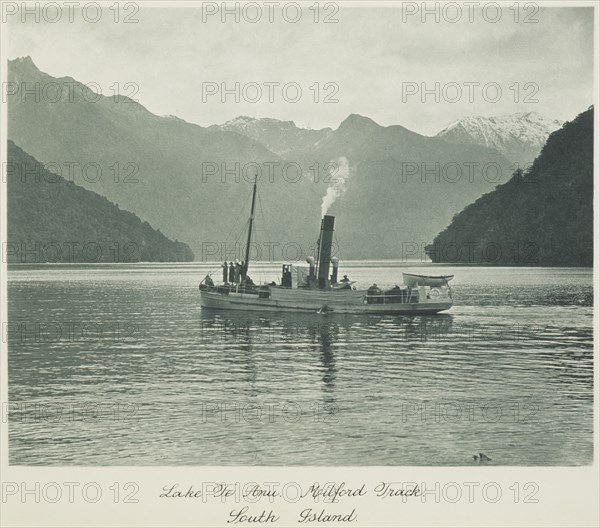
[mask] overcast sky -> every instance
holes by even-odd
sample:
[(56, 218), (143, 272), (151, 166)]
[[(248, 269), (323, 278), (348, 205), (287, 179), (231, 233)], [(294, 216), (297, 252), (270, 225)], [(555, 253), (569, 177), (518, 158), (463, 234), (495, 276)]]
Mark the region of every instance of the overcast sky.
[[(53, 76), (70, 76), (81, 82), (98, 82), (106, 96), (114, 83), (134, 82), (140, 87), (135, 98), (155, 114), (171, 114), (204, 126), (223, 122), (239, 115), (293, 120), (299, 127), (335, 127), (352, 112), (365, 115), (384, 125), (399, 124), (423, 134), (434, 134), (448, 123), (467, 115), (496, 115), (533, 110), (553, 118), (570, 119), (593, 103), (593, 13), (591, 8), (540, 9), (537, 13), (521, 10), (516, 24), (514, 10), (502, 10), (500, 22), (486, 22), (481, 11), (473, 12), (474, 21), (470, 23), (468, 8), (463, 6), (459, 23), (448, 21), (459, 13), (448, 10), (437, 23), (431, 14), (423, 23), (419, 14), (410, 15), (399, 8), (342, 8), (333, 16), (339, 23), (323, 23), (324, 9), (317, 24), (306, 2), (299, 23), (286, 22), (279, 11), (274, 13), (275, 22), (268, 22), (268, 8), (261, 2), (262, 20), (253, 24), (244, 19), (223, 23), (218, 13), (204, 21), (200, 9), (179, 8), (159, 9), (141, 5), (135, 23), (114, 22), (115, 12), (105, 6), (100, 22), (88, 23), (77, 11), (71, 24), (65, 11), (58, 23), (34, 22), (31, 15), (24, 24), (18, 15), (9, 17), (8, 58), (30, 55), (39, 68)], [(203, 83), (226, 83), (232, 89), (235, 82), (261, 84), (262, 96), (257, 104), (243, 98), (236, 104), (231, 94), (223, 105), (219, 93), (202, 101)], [(403, 96), (403, 87), (434, 86), (439, 81), (441, 102), (436, 103), (432, 94), (423, 103), (420, 94)], [(286, 102), (280, 86), (296, 82), (303, 91), (298, 102)], [(484, 98), (481, 85), (497, 82), (503, 90), (499, 98), (491, 84)], [(274, 102), (270, 102), (266, 83), (281, 83), (273, 89)], [(258, 97), (252, 86), (244, 93), (249, 100)], [(456, 83), (463, 88), (461, 97), (453, 84), (442, 92), (445, 83)], [(286, 95), (289, 101), (297, 95), (291, 84)], [(472, 103), (466, 83), (475, 83)], [(527, 14), (538, 23), (522, 23)], [(314, 102), (317, 82), (320, 102)], [(327, 95), (339, 102), (322, 102)], [(254, 17), (256, 11), (246, 11), (247, 18)], [(489, 10), (488, 19), (497, 15)], [(118, 13), (121, 21), (127, 12)], [(295, 16), (290, 8), (288, 18)]]

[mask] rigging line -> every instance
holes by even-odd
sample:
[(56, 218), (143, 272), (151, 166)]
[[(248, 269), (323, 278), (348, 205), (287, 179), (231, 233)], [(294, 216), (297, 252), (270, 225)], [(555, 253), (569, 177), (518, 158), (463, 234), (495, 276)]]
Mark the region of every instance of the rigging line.
[(233, 244), (236, 249), (236, 258), (239, 257), (238, 261), (239, 260), (243, 260), (242, 255), (243, 248), (240, 247), (240, 252), (239, 256), (237, 250), (238, 244), (243, 243), (245, 236), (244, 236), (249, 228), (249, 226), (250, 220), (248, 219), (242, 227), (234, 241)]
[[(256, 221), (253, 226), (253, 231), (251, 235), (250, 244), (250, 251), (252, 251), (252, 247), (253, 241), (257, 239), (258, 226)], [(261, 273), (261, 269), (259, 265), (259, 260), (255, 259), (251, 261), (253, 262), (252, 269), (257, 271), (258, 275), (258, 280), (262, 277)]]
[[(262, 251), (261, 254), (261, 261), (255, 260), (256, 265), (256, 269), (258, 272), (258, 279), (264, 284), (266, 284), (267, 280), (267, 273), (265, 270), (264, 262), (262, 259)], [(269, 261), (267, 259), (267, 267)]]
[[(262, 201), (259, 194), (258, 196), (259, 200), (258, 199), (260, 213), (262, 221), (264, 225), (264, 230), (267, 236), (268, 242), (270, 243), (269, 246), (271, 248), (274, 241), (268, 228), (268, 223), (266, 219), (262, 205)], [(261, 279), (267, 282), (267, 275), (265, 271), (261, 267)], [(271, 258), (271, 250), (269, 250), (269, 258)], [(274, 259), (272, 263), (269, 259), (268, 261), (270, 264), (274, 264)], [(273, 259), (275, 257), (273, 252)]]
[[(230, 231), (225, 238), (223, 243), (224, 243), (226, 249), (232, 235), (246, 207), (250, 200), (252, 194), (250, 193), (246, 198), (244, 202), (242, 207), (239, 209), (238, 214), (234, 221), (232, 222)], [(240, 231), (234, 240), (233, 244), (235, 245), (241, 238), (249, 223), (248, 219), (242, 226)], [(211, 276), (222, 268), (220, 266), (209, 271), (208, 275)], [(227, 251), (224, 255), (220, 255), (225, 263), (227, 260)], [(237, 251), (236, 256), (237, 258)]]
[[(250, 218), (249, 218), (242, 224), (241, 228), (236, 236), (233, 240), (234, 245), (238, 244), (239, 242), (243, 242), (246, 233), (249, 228)], [(237, 250), (236, 252), (236, 256), (241, 256), (241, 254), (237, 255)]]
[(271, 234), (268, 228), (268, 223), (264, 214), (264, 211), (262, 205), (262, 200), (260, 199), (260, 195), (258, 195), (259, 199), (258, 201), (259, 203), (259, 208), (262, 220), (265, 227), (265, 232), (267, 236), (269, 242), (274, 242), (271, 237)]
[[(264, 270), (264, 266), (262, 258), (262, 251), (261, 254), (261, 260), (254, 260), (256, 271), (257, 269), (258, 276), (258, 280), (261, 282), (265, 283), (266, 281), (266, 274)], [(254, 232), (255, 237), (252, 237), (256, 240), (258, 240), (258, 234), (257, 236), (258, 228), (256, 222)]]
[[(264, 230), (267, 236), (267, 242), (273, 242), (270, 238), (270, 234), (268, 230), (268, 225), (265, 218), (262, 206), (262, 202), (259, 195), (259, 197), (258, 201), (260, 214), (264, 228)], [(268, 247), (273, 247), (269, 245), (268, 245)], [(270, 250), (269, 252), (269, 257), (270, 255)]]
[[(246, 229), (246, 226), (248, 226), (249, 221), (246, 221), (246, 222), (239, 232), (233, 243), (234, 247), (235, 247), (237, 243), (242, 237)], [(240, 260), (237, 258), (241, 256), (238, 253), (236, 249), (235, 255), (235, 259), (231, 259), (230, 262), (233, 262), (233, 260)], [(229, 259), (225, 258), (229, 255), (226, 253), (224, 257), (224, 262), (225, 262)], [(225, 245), (226, 249), (227, 251), (227, 245), (226, 247)], [(219, 269), (218, 267), (217, 270)]]
[(337, 256), (339, 260), (343, 260), (341, 254), (341, 247), (338, 241), (337, 235), (336, 235), (334, 231), (334, 239), (337, 251), (337, 255), (334, 256)]
[[(252, 260), (253, 264), (252, 266), (252, 270), (256, 270), (258, 274), (258, 278), (256, 280), (260, 282), (261, 274), (261, 270), (259, 266), (259, 262), (255, 258), (254, 260)], [(250, 243), (250, 251), (252, 251), (252, 247), (253, 241), (256, 237), (258, 228), (256, 221), (253, 225), (253, 230), (251, 234)], [(248, 277), (249, 275), (250, 268), (247, 268), (248, 272)], [(246, 265), (248, 264), (247, 262)]]
[[(238, 214), (234, 221), (232, 222), (232, 226), (229, 232), (224, 241), (225, 245), (229, 242), (230, 238), (238, 224), (238, 222), (243, 213), (246, 209), (246, 207), (251, 198), (251, 194), (249, 194), (244, 202), (242, 207), (239, 209)], [(247, 222), (243, 225), (246, 226)]]
[[(266, 273), (264, 269), (264, 264), (262, 258), (262, 251), (261, 253), (261, 260), (254, 260), (253, 269), (256, 269), (258, 278), (256, 279), (260, 282), (265, 283), (267, 282), (267, 277)], [(253, 236), (253, 240), (258, 240), (258, 226), (256, 221), (254, 225)], [(260, 247), (259, 250), (260, 252)]]

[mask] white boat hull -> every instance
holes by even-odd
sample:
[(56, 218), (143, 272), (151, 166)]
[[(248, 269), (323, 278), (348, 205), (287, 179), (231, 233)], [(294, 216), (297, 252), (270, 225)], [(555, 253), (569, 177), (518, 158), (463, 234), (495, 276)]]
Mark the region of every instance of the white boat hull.
[(382, 298), (380, 303), (366, 303), (367, 292), (351, 290), (330, 290), (326, 291), (277, 288), (272, 288), (268, 298), (259, 298), (257, 294), (238, 293), (233, 291), (229, 293), (222, 293), (214, 291), (201, 290), (201, 307), (215, 309), (270, 312), (277, 311), (303, 313), (315, 313), (326, 306), (329, 313), (352, 314), (431, 314), (450, 309), (452, 305), (452, 300), (448, 298), (440, 299), (425, 299), (418, 302), (390, 302), (390, 298)]

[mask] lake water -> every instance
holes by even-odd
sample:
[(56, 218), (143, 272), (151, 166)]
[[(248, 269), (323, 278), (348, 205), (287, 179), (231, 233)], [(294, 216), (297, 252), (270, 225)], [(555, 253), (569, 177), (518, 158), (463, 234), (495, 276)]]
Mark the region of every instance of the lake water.
[[(340, 269), (361, 287), (392, 286), (401, 280), (401, 270), (457, 275), (452, 282), (455, 305), (449, 312), (432, 316), (339, 316), (235, 313), (201, 310), (197, 284), (213, 266), (205, 264), (60, 265), (16, 266), (9, 271), (8, 304), (9, 381), (9, 460), (16, 465), (472, 465), (474, 453), (484, 452), (494, 465), (591, 465), (593, 457), (593, 285), (591, 269), (412, 266), (389, 262), (344, 262)], [(275, 278), (277, 267), (265, 265), (255, 278)]]

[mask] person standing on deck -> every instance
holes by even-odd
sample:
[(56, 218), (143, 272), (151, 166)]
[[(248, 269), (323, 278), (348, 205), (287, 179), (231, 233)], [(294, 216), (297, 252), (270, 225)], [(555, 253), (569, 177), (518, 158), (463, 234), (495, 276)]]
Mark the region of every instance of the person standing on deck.
[(236, 261), (234, 271), (234, 282), (237, 284), (241, 283), (240, 282), (241, 270), (241, 266), (239, 262), (240, 261)]
[(226, 261), (222, 264), (222, 273), (223, 283), (227, 283), (228, 281), (228, 265)]
[(229, 283), (234, 283), (235, 269), (233, 262), (230, 262), (229, 265)]

